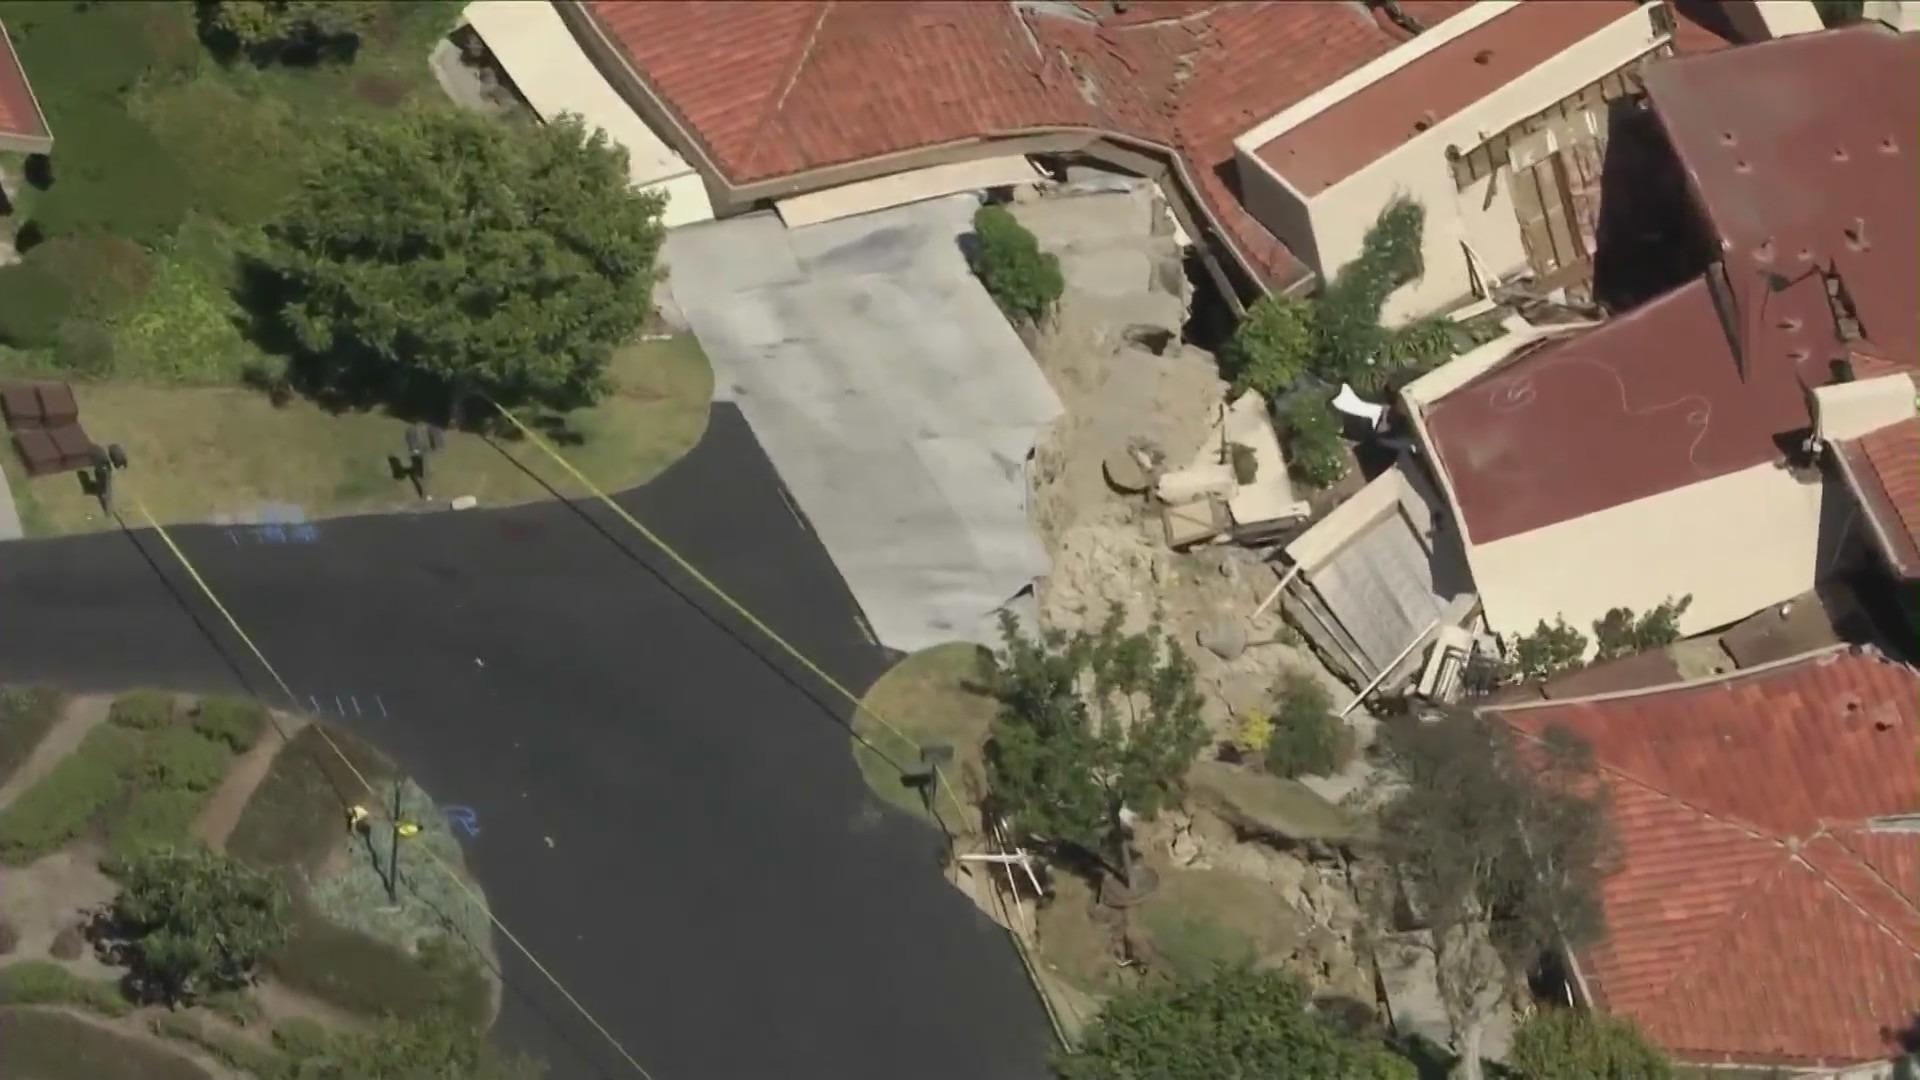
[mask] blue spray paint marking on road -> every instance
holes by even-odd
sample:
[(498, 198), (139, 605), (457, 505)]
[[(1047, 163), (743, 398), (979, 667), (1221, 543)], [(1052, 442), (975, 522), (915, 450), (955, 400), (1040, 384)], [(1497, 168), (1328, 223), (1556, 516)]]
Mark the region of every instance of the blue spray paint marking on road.
[(457, 828), (470, 838), (477, 838), (480, 834), (477, 814), (471, 807), (456, 805), (442, 807), (442, 812), (450, 828)]
[(297, 505), (287, 504), (263, 503), (246, 512), (222, 518), (223, 523), (238, 527), (229, 528), (226, 533), (231, 544), (241, 545), (243, 536), (250, 536), (253, 544), (313, 543), (319, 539), (319, 528), (308, 520), (305, 510)]

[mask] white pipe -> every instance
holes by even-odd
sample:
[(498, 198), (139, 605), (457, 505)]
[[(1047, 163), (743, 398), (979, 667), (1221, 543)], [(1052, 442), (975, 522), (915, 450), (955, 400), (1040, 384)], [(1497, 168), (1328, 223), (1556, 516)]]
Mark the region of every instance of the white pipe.
[(1441, 619), (1436, 617), (1427, 628), (1404, 648), (1391, 663), (1383, 667), (1380, 671), (1338, 715), (1342, 720), (1346, 717), (1368, 697), (1400, 664), (1410, 654), (1427, 639), (1440, 624)]
[(1258, 618), (1281, 594), (1285, 588), (1302, 569), (1302, 564), (1291, 567), (1274, 588), (1259, 604), (1249, 617), (1250, 621)]

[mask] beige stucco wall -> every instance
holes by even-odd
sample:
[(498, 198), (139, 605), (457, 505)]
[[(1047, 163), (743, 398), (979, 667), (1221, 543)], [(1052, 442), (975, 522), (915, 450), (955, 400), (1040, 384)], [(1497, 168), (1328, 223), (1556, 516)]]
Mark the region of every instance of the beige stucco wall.
[[(1343, 81), (1236, 139), (1236, 162), (1249, 210), (1327, 279), (1360, 253), (1363, 237), (1383, 207), (1397, 195), (1407, 195), (1426, 207), (1425, 278), (1394, 295), (1383, 315), (1390, 325), (1441, 308), (1470, 294), (1473, 285), (1463, 243), (1471, 245), (1487, 271), (1499, 277), (1525, 267), (1526, 261), (1510, 193), (1510, 178), (1500, 171), (1462, 191), (1456, 188), (1445, 148), (1456, 144), (1463, 152), (1620, 68), (1666, 40), (1653, 27), (1648, 7), (1630, 9), (1618, 21), (1406, 142), (1309, 200), (1256, 155), (1265, 143), (1358, 88)], [(1485, 3), (1470, 9), (1382, 58), (1399, 62), (1355, 73), (1376, 81), (1435, 47), (1512, 9), (1513, 4)], [(1420, 53), (1401, 56), (1419, 44)]]
[(1901, 32), (1920, 32), (1920, 4), (1911, 0), (1866, 0), (1862, 17), (1883, 22)]
[(1826, 483), (1800, 481), (1789, 471), (1766, 464), (1467, 550), (1467, 558), (1490, 630), (1502, 635), (1524, 634), (1560, 615), (1583, 633), (1611, 608), (1624, 606), (1641, 613), (1669, 598), (1692, 595), (1692, 604), (1679, 622), (1682, 634), (1691, 635), (1717, 628), (1812, 590), (1819, 572), (1823, 498), (1845, 498), (1844, 494), (1825, 495)]
[(1913, 379), (1904, 373), (1870, 379), (1821, 386), (1814, 389), (1812, 395), (1816, 436), (1823, 440), (1836, 441), (1856, 439), (1876, 430), (1912, 420), (1920, 408)]

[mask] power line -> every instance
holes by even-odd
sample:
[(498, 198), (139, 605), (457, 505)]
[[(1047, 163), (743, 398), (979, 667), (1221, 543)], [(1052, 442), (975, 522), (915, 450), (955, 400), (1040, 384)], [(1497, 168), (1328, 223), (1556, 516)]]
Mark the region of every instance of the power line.
[[(462, 876), (423, 844), (418, 850), (479, 910), (485, 914), (492, 925), (564, 998), (644, 1080), (653, 1080), (650, 1073), (572, 992), (568, 990), (556, 975), (506, 926)], [(152, 528), (213, 607), (299, 712), (306, 711), (297, 695), (175, 541), (136, 495), (131, 501), (148, 526)], [(381, 801), (379, 792), (325, 729), (322, 723), (312, 727), (378, 805)], [(285, 731), (276, 721), (272, 725), (284, 741), (289, 741)], [(115, 512), (123, 528), (127, 525)]]

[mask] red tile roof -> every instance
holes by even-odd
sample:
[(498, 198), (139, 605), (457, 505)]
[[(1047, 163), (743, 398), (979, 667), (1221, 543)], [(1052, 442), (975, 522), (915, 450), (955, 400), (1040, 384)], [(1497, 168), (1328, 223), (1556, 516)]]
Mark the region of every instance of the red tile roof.
[(1869, 827), (1871, 819), (1920, 811), (1920, 673), (1876, 656), (1836, 651), (1707, 683), (1584, 701), (1509, 707), (1501, 715), (1521, 733), (1536, 737), (1558, 724), (1589, 741), (1611, 797), (1622, 860), (1602, 888), (1609, 937), (1578, 959), (1595, 1006), (1636, 1020), (1655, 1039), (1684, 1061), (1817, 1066), (1873, 1061), (1893, 1054), (1886, 1031), (1906, 1025), (1920, 996), (1920, 837)]
[(1296, 125), (1258, 148), (1259, 157), (1310, 198), (1355, 174), (1432, 125), (1450, 119), (1474, 103), (1639, 9), (1638, 0), (1586, 0), (1580, 3), (1526, 3), (1434, 49)]
[(1886, 555), (1896, 572), (1908, 579), (1920, 578), (1920, 420), (1907, 420), (1837, 446), (1844, 473), (1878, 532)]
[[(1239, 204), (1233, 177), (1233, 137), (1397, 45), (1406, 34), (1382, 25), (1357, 4), (1279, 0), (1239, 3), (1144, 0), (1113, 16), (1104, 4), (1080, 3), (1083, 18), (1025, 13), (1000, 0), (760, 0), (750, 3), (685, 0), (589, 0), (587, 8), (656, 94), (671, 105), (729, 183), (741, 185), (953, 142), (1055, 127), (1094, 129), (1171, 148), (1184, 159), (1206, 206), (1216, 214), (1254, 276), (1277, 288), (1305, 279), (1305, 267)], [(1466, 0), (1422, 0), (1401, 7), (1429, 25), (1467, 6)]]
[[(1912, 298), (1920, 293), (1920, 260), (1910, 239), (1919, 230), (1912, 192), (1920, 189), (1920, 97), (1899, 94), (1868, 111), (1857, 106), (1878, 87), (1920, 81), (1920, 39), (1875, 24), (1656, 62), (1644, 69), (1649, 97), (1722, 245), (1731, 331), (1704, 277), (1584, 334), (1543, 347), (1479, 377), (1425, 408), (1433, 453), (1454, 484), (1464, 531), (1474, 544), (1492, 542), (1773, 460), (1780, 454), (1774, 437), (1811, 426), (1804, 387), (1827, 382), (1837, 326), (1819, 270), (1832, 263), (1851, 296), (1866, 338), (1845, 348), (1874, 358), (1878, 370), (1912, 370), (1920, 361)], [(1848, 235), (1857, 218), (1865, 222), (1864, 245)]]
[[(14, 45), (4, 26), (0, 24), (0, 136), (36, 143), (51, 143), (51, 131), (32, 91)], [(31, 152), (46, 152), (36, 145)], [(8, 149), (27, 149), (15, 146)]]

